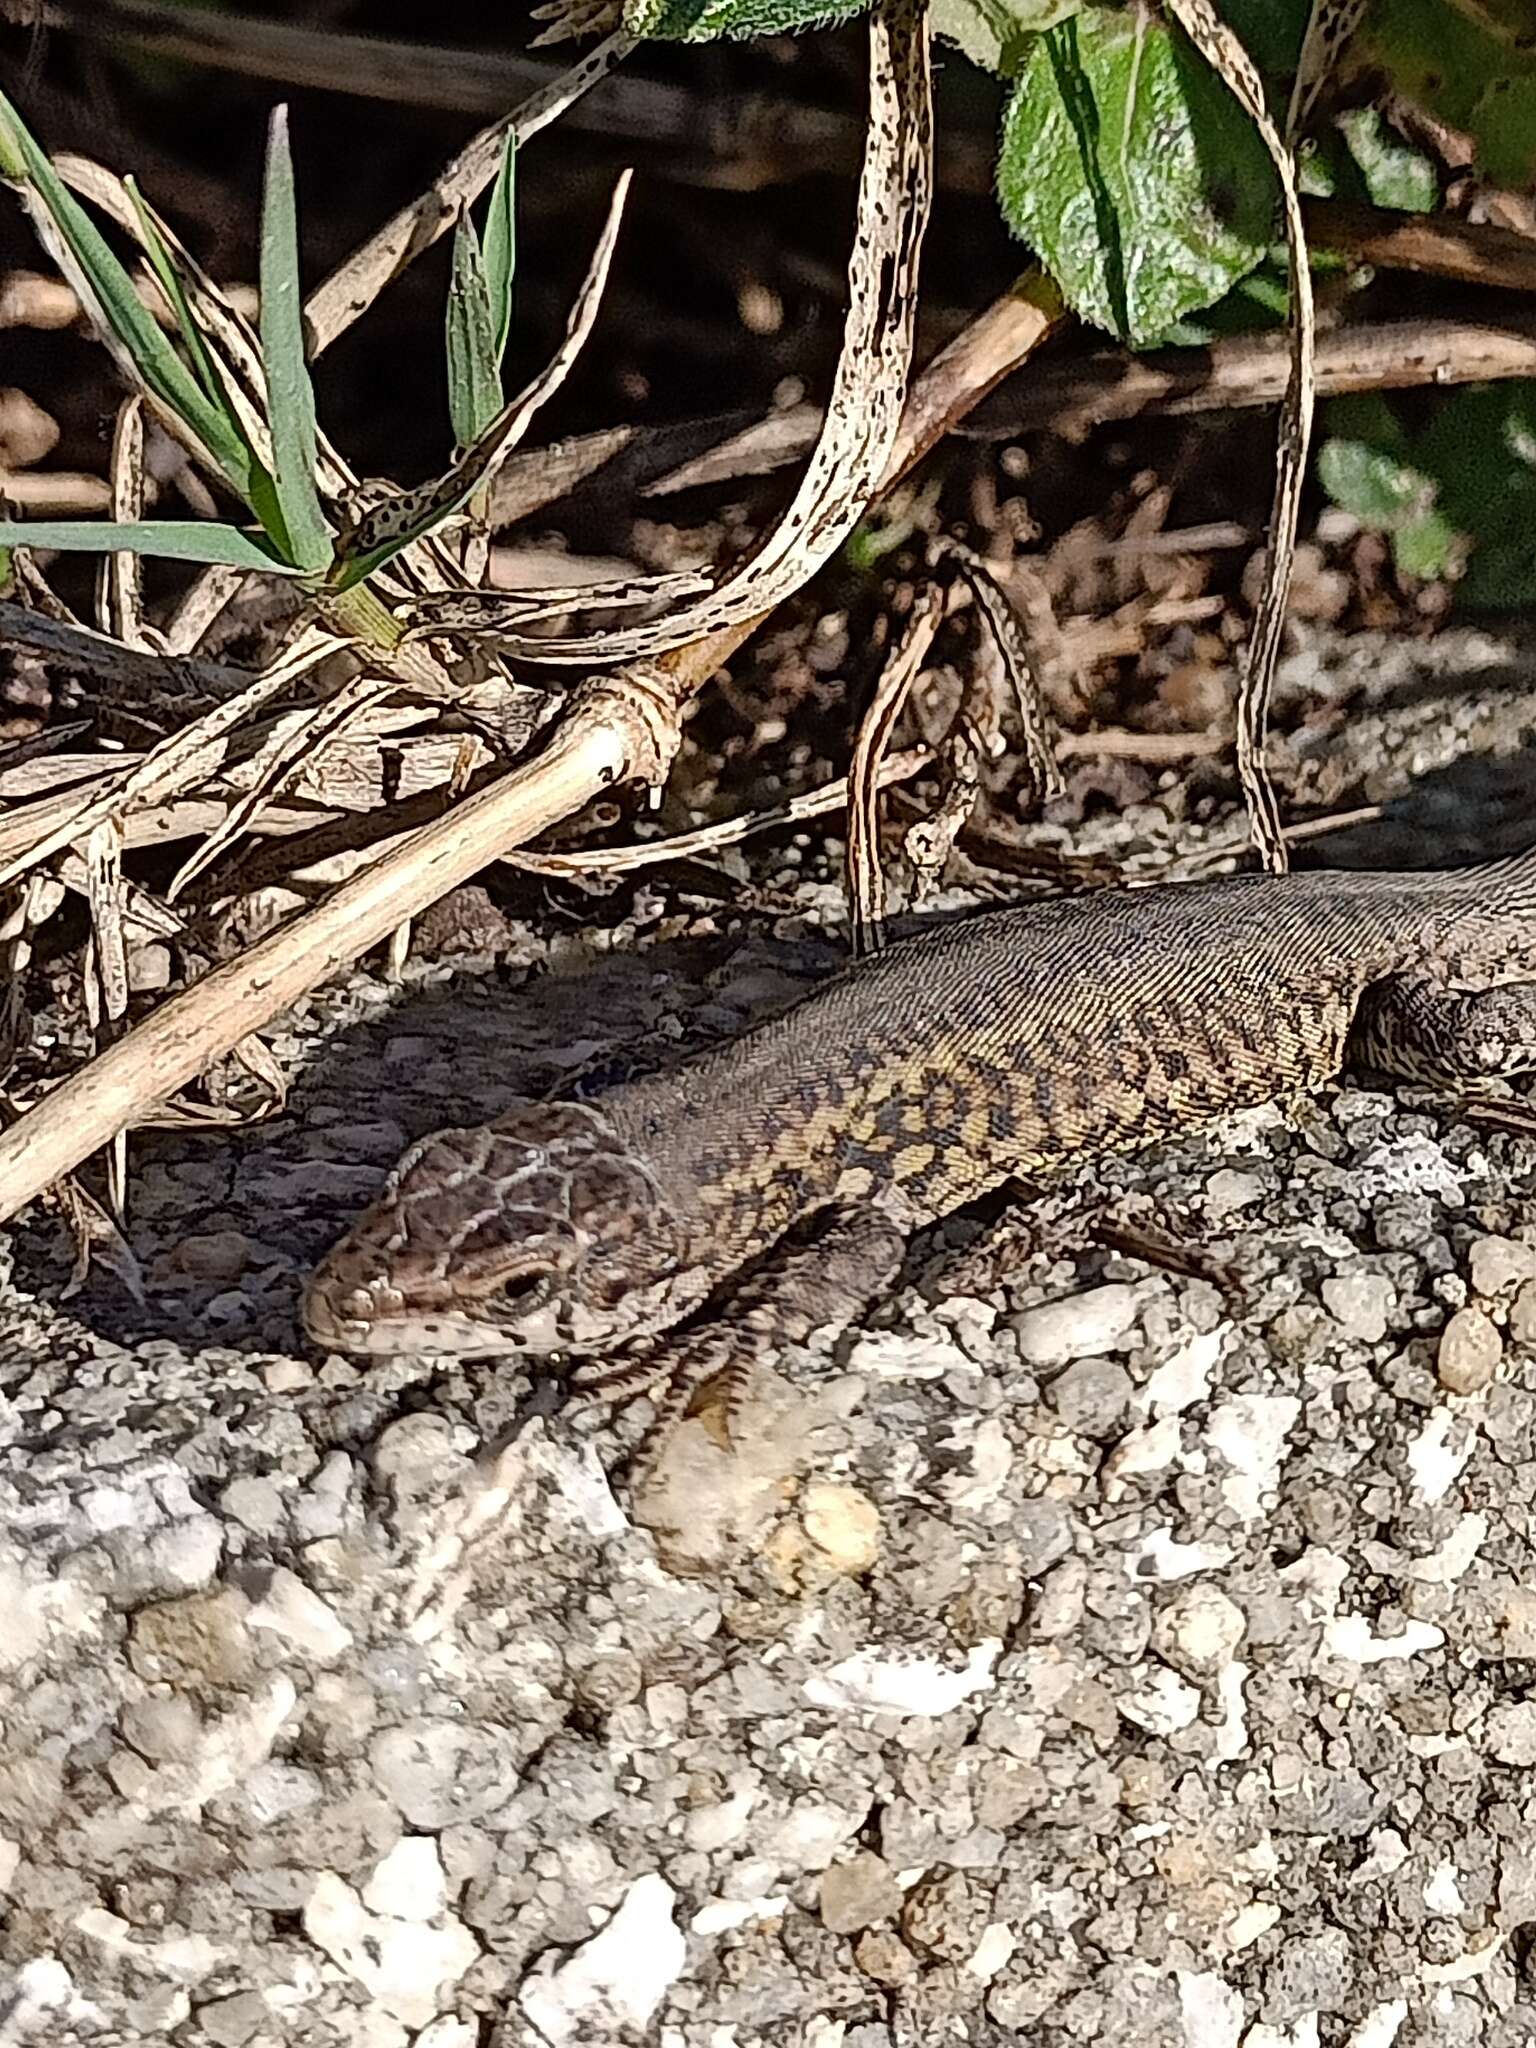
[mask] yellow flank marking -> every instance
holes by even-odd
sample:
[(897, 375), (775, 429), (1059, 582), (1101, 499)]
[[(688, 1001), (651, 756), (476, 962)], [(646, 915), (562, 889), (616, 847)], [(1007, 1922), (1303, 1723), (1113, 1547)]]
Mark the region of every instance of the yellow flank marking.
[(937, 1147), (932, 1142), (899, 1148), (895, 1155), (893, 1169), (895, 1178), (900, 1182), (922, 1175), (931, 1166), (937, 1154)]
[(974, 1105), (968, 1110), (958, 1136), (958, 1142), (968, 1154), (977, 1158), (981, 1156), (989, 1134), (989, 1117), (987, 1108), (983, 1105)]
[(875, 1184), (874, 1174), (865, 1166), (846, 1169), (839, 1178), (834, 1191), (834, 1200), (841, 1202), (860, 1199), (870, 1193)]

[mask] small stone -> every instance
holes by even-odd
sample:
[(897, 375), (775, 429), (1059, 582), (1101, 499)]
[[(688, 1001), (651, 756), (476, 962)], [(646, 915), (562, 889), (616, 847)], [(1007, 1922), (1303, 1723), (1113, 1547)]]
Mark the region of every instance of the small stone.
[(1469, 1394), (1490, 1385), (1497, 1371), (1502, 1353), (1502, 1345), (1498, 1329), (1480, 1309), (1468, 1307), (1459, 1310), (1449, 1319), (1440, 1341), (1436, 1366), (1441, 1383), (1453, 1393)]
[(373, 1913), (404, 1921), (431, 1921), (447, 1908), (446, 1880), (436, 1840), (428, 1835), (403, 1836), (380, 1862), (362, 1890), (362, 1901)]
[(1228, 1168), (1219, 1170), (1209, 1178), (1205, 1191), (1205, 1205), (1210, 1217), (1216, 1219), (1250, 1206), (1261, 1199), (1266, 1192), (1266, 1183), (1259, 1175)]
[(415, 1829), (433, 1830), (488, 1814), (513, 1796), (517, 1782), (516, 1756), (509, 1737), (498, 1729), (465, 1725), (443, 1718), (420, 1717), (376, 1735), (369, 1746), (369, 1758), (376, 1783)]
[(1058, 1640), (1073, 1635), (1080, 1625), (1084, 1614), (1089, 1574), (1086, 1560), (1070, 1556), (1053, 1568), (1045, 1578), (1029, 1613), (1029, 1631), (1032, 1638), (1045, 1641)]
[(235, 1795), (256, 1827), (271, 1826), (318, 1804), (323, 1794), (322, 1782), (315, 1773), (290, 1763), (268, 1760), (247, 1771), (234, 1789)]
[(221, 1230), (212, 1232), (191, 1234), (181, 1239), (168, 1261), (171, 1270), (208, 1283), (230, 1283), (239, 1279), (249, 1267), (252, 1245), (244, 1234), (235, 1230)]
[(922, 1878), (904, 1898), (900, 1924), (909, 1944), (941, 1960), (963, 1962), (971, 1955), (986, 1923), (988, 1900), (960, 1870), (945, 1870)]
[(199, 2039), (213, 2044), (213, 2048), (242, 2048), (271, 2022), (272, 2013), (265, 2000), (256, 1992), (243, 1992), (196, 2007), (194, 2016)]
[(118, 1719), (123, 1738), (142, 1756), (154, 1763), (175, 1761), (187, 1756), (199, 1739), (202, 1730), (199, 1718), (191, 1703), (182, 1695), (151, 1695), (126, 1705)]
[(450, 1916), (441, 1927), (380, 1918), (368, 1912), (356, 1892), (332, 1871), (320, 1872), (301, 1915), (308, 1937), (365, 1990), (384, 2014), (409, 2029), (424, 2027), (453, 2001), (458, 1982), (480, 1955), (479, 1945), (464, 1923)]
[(1470, 1277), (1474, 1293), (1484, 1297), (1493, 1296), (1536, 1279), (1536, 1246), (1506, 1237), (1489, 1235), (1475, 1240), (1470, 1249)]
[(1125, 1283), (1111, 1283), (1026, 1310), (1013, 1318), (1012, 1325), (1020, 1354), (1030, 1364), (1046, 1365), (1098, 1356), (1116, 1348), (1136, 1323), (1140, 1305), (1137, 1288)]
[(1201, 1695), (1170, 1669), (1160, 1664), (1139, 1668), (1133, 1688), (1117, 1697), (1116, 1705), (1124, 1719), (1154, 1735), (1169, 1736), (1191, 1725), (1199, 1715)]
[(248, 1625), (271, 1631), (294, 1648), (318, 1662), (329, 1662), (342, 1654), (353, 1642), (352, 1632), (324, 1600), (312, 1591), (297, 1575), (283, 1566), (271, 1571), (261, 1598), (249, 1611)]
[(264, 1477), (251, 1476), (235, 1479), (225, 1486), (219, 1497), (219, 1505), (228, 1517), (256, 1535), (267, 1536), (280, 1530), (284, 1523), (284, 1496), (274, 1482)]
[(808, 1487), (800, 1516), (807, 1535), (836, 1570), (854, 1577), (871, 1569), (878, 1558), (880, 1546), (880, 1519), (878, 1509), (869, 1497), (850, 1485), (819, 1484)]
[(1501, 1702), (1490, 1708), (1486, 1720), (1486, 1751), (1499, 1762), (1521, 1767), (1536, 1765), (1536, 1701)]
[(291, 1394), (307, 1388), (314, 1380), (313, 1369), (301, 1360), (278, 1360), (263, 1365), (260, 1369), (260, 1376), (266, 1389), (275, 1395)]
[(1051, 1384), (1047, 1394), (1061, 1422), (1074, 1433), (1097, 1440), (1115, 1434), (1135, 1391), (1128, 1371), (1116, 1361), (1102, 1358), (1086, 1358), (1068, 1367)]
[(1246, 1618), (1241, 1608), (1216, 1586), (1196, 1581), (1183, 1587), (1157, 1615), (1152, 1632), (1152, 1645), (1167, 1664), (1195, 1682), (1213, 1676), (1228, 1667), (1246, 1629)]
[(1011, 1519), (1011, 1532), (1018, 1547), (1018, 1573), (1024, 1579), (1038, 1579), (1072, 1551), (1074, 1539), (1073, 1523), (1065, 1507), (1053, 1499), (1039, 1498), (1019, 1504)]
[(1525, 1282), (1519, 1289), (1510, 1308), (1508, 1323), (1510, 1336), (1515, 1343), (1528, 1347), (1536, 1347), (1536, 1280)]
[(1329, 1277), (1322, 1282), (1321, 1294), (1324, 1305), (1349, 1336), (1365, 1344), (1378, 1344), (1386, 1335), (1389, 1317), (1396, 1298), (1395, 1288), (1385, 1275), (1366, 1271), (1357, 1271)]
[(635, 1878), (608, 1924), (546, 1974), (529, 1973), (516, 1993), (519, 2004), (550, 2048), (572, 2048), (645, 2031), (668, 1989), (681, 1973), (687, 1960), (686, 1942), (673, 1917), (676, 1895), (658, 1873)]
[(885, 1861), (871, 1851), (862, 1851), (846, 1862), (830, 1865), (821, 1879), (820, 1900), (822, 1923), (834, 1933), (852, 1934), (894, 1918), (901, 1908), (903, 1895)]
[(610, 1713), (636, 1699), (642, 1690), (644, 1679), (643, 1669), (638, 1659), (628, 1650), (616, 1649), (597, 1656), (578, 1673), (575, 1690), (583, 1705), (597, 1712)]
[(456, 1442), (455, 1426), (444, 1417), (424, 1412), (408, 1415), (385, 1426), (372, 1445), (370, 1461), (376, 1477), (402, 1497), (417, 1496), (455, 1478), (468, 1469), (470, 1461)]
[(243, 1679), (251, 1670), (254, 1653), (244, 1622), (247, 1602), (228, 1589), (155, 1604), (140, 1610), (131, 1621), (128, 1649), (129, 1660), (137, 1674), (146, 1681), (227, 1684)]
[(860, 1972), (872, 1981), (891, 1988), (899, 1988), (911, 1982), (918, 1969), (917, 1959), (892, 1928), (882, 1927), (867, 1930), (861, 1934), (854, 1948), (854, 1961)]
[(127, 963), (130, 989), (137, 994), (162, 990), (170, 985), (173, 968), (172, 957), (168, 948), (158, 943), (150, 943), (130, 949)]
[(23, 1836), (35, 1837), (43, 1832), (58, 1814), (63, 1803), (63, 1773), (61, 1764), (54, 1758), (0, 1753), (0, 1820)]
[(1526, 1927), (1536, 1920), (1536, 1856), (1529, 1848), (1506, 1845), (1500, 1858), (1498, 1897), (1498, 1923), (1506, 1929)]
[(1536, 1590), (1517, 1584), (1507, 1587), (1495, 1619), (1498, 1632), (1499, 1652), (1505, 1659), (1525, 1660), (1536, 1656)]
[(223, 1527), (213, 1515), (197, 1511), (144, 1533), (124, 1529), (105, 1540), (116, 1567), (115, 1593), (126, 1605), (200, 1591), (209, 1586), (220, 1566), (224, 1541)]

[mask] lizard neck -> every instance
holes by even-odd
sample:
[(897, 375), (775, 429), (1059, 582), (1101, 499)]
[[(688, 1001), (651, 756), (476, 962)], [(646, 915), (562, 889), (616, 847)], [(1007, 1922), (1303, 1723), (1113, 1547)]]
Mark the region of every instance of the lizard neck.
[(622, 1139), (662, 1185), (701, 1256), (729, 1271), (772, 1244), (805, 1215), (831, 1200), (836, 1184), (840, 1119), (827, 1080), (800, 1073), (772, 1041), (753, 1034), (695, 1056), (672, 1071), (625, 1084), (602, 1097), (601, 1107)]

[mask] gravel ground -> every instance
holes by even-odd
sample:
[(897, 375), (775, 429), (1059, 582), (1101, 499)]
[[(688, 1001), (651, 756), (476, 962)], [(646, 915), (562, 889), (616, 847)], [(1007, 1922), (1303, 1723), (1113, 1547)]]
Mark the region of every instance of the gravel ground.
[[(1189, 1241), (1217, 1279), (1169, 1273), (1062, 1234), (1016, 1248), (998, 1286), (956, 1292), (954, 1255), (982, 1225), (961, 1219), (916, 1246), (903, 1287), (846, 1339), (765, 1373), (730, 1458), (690, 1424), (637, 1500), (609, 1479), (644, 1415), (538, 1420), (508, 1443), (517, 1379), (409, 1361), (369, 1370), (305, 1354), (293, 1318), (301, 1273), (412, 1135), (633, 1053), (737, 1029), (833, 962), (838, 896), (818, 850), (754, 856), (758, 907), (726, 911), (657, 881), (600, 940), (502, 925), (495, 953), (412, 966), (397, 987), (362, 974), (294, 1014), (276, 1049), (297, 1080), (286, 1115), (246, 1136), (142, 1144), (134, 1232), (147, 1290), (138, 1308), (102, 1279), (65, 1303), (59, 1227), (42, 1216), (11, 1236), (0, 1304), (0, 1769), (0, 2040), (522, 2048), (647, 2041), (673, 2048), (875, 2048), (933, 2042), (1224, 2048), (1530, 2043), (1536, 2032), (1529, 1935), (1536, 1913), (1536, 1140), (1466, 1122), (1433, 1094), (1345, 1087), (1083, 1175)], [(1288, 686), (1333, 712), (1285, 746), (1292, 806), (1411, 798), (1385, 820), (1327, 842), (1335, 858), (1380, 862), (1517, 843), (1536, 661), (1484, 635), (1417, 647), (1366, 642), (1292, 658)], [(1235, 842), (1237, 823), (1174, 781), (1144, 804), (1061, 837), (1138, 859)]]

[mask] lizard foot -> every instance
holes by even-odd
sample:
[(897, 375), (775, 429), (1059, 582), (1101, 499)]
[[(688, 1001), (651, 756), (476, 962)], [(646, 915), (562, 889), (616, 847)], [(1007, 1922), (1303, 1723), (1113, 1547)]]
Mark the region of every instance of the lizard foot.
[(810, 1242), (787, 1250), (716, 1299), (705, 1320), (660, 1343), (645, 1363), (646, 1383), (631, 1390), (659, 1393), (657, 1413), (632, 1459), (626, 1477), (632, 1491), (655, 1469), (680, 1423), (695, 1416), (722, 1451), (733, 1449), (747, 1405), (754, 1369), (761, 1363), (772, 1363), (784, 1345), (806, 1344), (818, 1331), (844, 1328), (899, 1271), (905, 1239), (897, 1224), (876, 1211), (836, 1214)]

